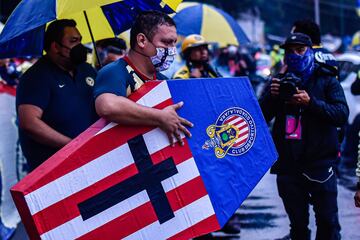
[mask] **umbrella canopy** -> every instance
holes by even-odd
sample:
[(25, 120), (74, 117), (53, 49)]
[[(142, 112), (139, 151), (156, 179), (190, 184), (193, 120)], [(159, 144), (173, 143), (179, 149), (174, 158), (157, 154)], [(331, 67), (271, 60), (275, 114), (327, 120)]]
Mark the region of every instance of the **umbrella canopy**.
[(351, 46), (352, 44), (353, 49), (355, 47), (359, 47), (360, 45), (360, 31), (357, 31), (353, 36)]
[(248, 38), (239, 25), (229, 14), (221, 10), (206, 4), (190, 3), (181, 3), (177, 9), (177, 14), (173, 18), (177, 25), (177, 30), (179, 35), (186, 36), (192, 34), (199, 34), (205, 37), (208, 42), (217, 42), (222, 47), (223, 47), (229, 44), (238, 46), (249, 42)]
[(56, 19), (65, 19), (63, 18), (74, 19), (77, 23), (77, 27), (83, 36), (83, 42), (86, 43), (91, 41), (90, 33), (87, 22), (88, 20), (94, 39), (97, 40), (109, 37), (113, 37), (130, 28), (134, 19), (139, 12), (147, 10), (158, 10), (167, 13), (173, 13), (182, 0), (94, 0), (90, 1), (58, 0), (23, 0), (14, 11), (8, 20), (0, 36), (0, 58), (9, 57), (30, 56), (41, 56), (43, 47), (43, 41), (46, 24)]

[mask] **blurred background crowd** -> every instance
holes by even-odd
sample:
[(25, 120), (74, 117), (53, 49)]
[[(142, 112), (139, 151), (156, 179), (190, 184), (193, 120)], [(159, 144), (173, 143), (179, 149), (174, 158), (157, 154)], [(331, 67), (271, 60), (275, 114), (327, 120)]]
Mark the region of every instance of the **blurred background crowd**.
[[(350, 115), (345, 133), (345, 138), (342, 145), (342, 159), (344, 166), (355, 167), (357, 158), (358, 132), (360, 128), (360, 97), (353, 95), (350, 90), (352, 84), (355, 80), (360, 69), (360, 32), (358, 28), (359, 18), (357, 14), (358, 5), (352, 1), (305, 1), (300, 4), (287, 1), (229, 1), (203, 0), (198, 3), (185, 1), (179, 7), (178, 13), (174, 16), (180, 38), (178, 42), (178, 53), (181, 53), (181, 47), (182, 39), (190, 33), (195, 25), (202, 25), (200, 34), (209, 42), (211, 65), (215, 67), (223, 77), (242, 76), (248, 76), (252, 84), (256, 95), (260, 95), (271, 74), (276, 73), (281, 65), (284, 52), (279, 46), (290, 32), (292, 26), (296, 20), (315, 17), (320, 23), (323, 47), (332, 53), (339, 63), (339, 80), (343, 86), (350, 109)], [(103, 66), (124, 56), (129, 48), (129, 30), (116, 37), (98, 40), (96, 46), (98, 53), (98, 58)], [(37, 59), (36, 55), (18, 58), (8, 58), (0, 60), (0, 81), (9, 86), (16, 87), (19, 78)], [(0, 19), (4, 23), (19, 2), (19, 0), (11, 1), (1, 0)], [(184, 63), (183, 55), (178, 54), (174, 64), (164, 74), (171, 79), (176, 72)], [(94, 53), (92, 44), (88, 42), (88, 60), (95, 68), (100, 69), (100, 65)], [(217, 29), (231, 28), (237, 37), (225, 34), (217, 34)], [(195, 17), (187, 21), (190, 12)], [(4, 24), (0, 22), (0, 33)], [(342, 171), (349, 172), (346, 167)]]
[[(267, 84), (270, 76), (276, 74), (282, 65), (284, 50), (279, 47), (289, 34), (294, 23), (300, 19), (314, 19), (320, 25), (322, 37), (322, 46), (334, 55), (339, 65), (338, 79), (343, 87), (350, 110), (350, 116), (341, 136), (342, 142), (339, 157), (338, 171), (341, 183), (348, 188), (354, 190), (356, 164), (358, 156), (358, 151), (360, 123), (360, 97), (351, 93), (351, 86), (360, 75), (360, 31), (359, 24), (360, 14), (359, 10), (360, 2), (345, 0), (307, 0), (299, 2), (287, 0), (256, 0), (230, 1), (203, 0), (196, 2), (184, 1), (180, 6), (177, 14), (172, 16), (177, 24), (178, 33), (180, 37), (177, 45), (178, 53), (182, 53), (182, 45), (183, 39), (197, 28), (202, 30), (196, 33), (204, 37), (209, 45), (210, 64), (224, 77), (248, 76), (257, 97), (259, 97)], [(88, 51), (88, 61), (98, 70), (105, 65), (125, 56), (129, 48), (129, 32), (127, 31), (114, 38), (107, 38), (96, 41), (97, 57), (92, 42), (85, 43)], [(17, 86), (20, 76), (36, 62), (39, 56), (25, 56), (17, 58), (0, 58), (0, 84), (13, 88)], [(0, 0), (0, 34), (6, 20), (20, 0)], [(174, 63), (171, 68), (162, 73), (170, 79), (173, 78), (176, 73), (185, 63), (183, 54), (178, 54)], [(220, 33), (219, 29), (228, 29), (231, 34)], [(80, 28), (79, 31), (88, 31)]]

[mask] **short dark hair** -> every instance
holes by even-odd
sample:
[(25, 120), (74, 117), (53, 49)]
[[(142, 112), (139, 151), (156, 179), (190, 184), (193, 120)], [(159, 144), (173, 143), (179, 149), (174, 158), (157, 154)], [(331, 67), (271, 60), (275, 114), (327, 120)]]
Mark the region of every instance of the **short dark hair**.
[(155, 34), (157, 29), (160, 25), (176, 26), (176, 25), (172, 18), (167, 15), (167, 14), (157, 11), (145, 11), (141, 13), (140, 13), (135, 20), (130, 32), (130, 47), (133, 49), (136, 45), (136, 38), (139, 33), (144, 33), (151, 41)]
[(307, 35), (311, 38), (312, 43), (316, 45), (320, 45), (321, 41), (321, 35), (319, 26), (313, 20), (307, 19), (302, 19), (304, 20), (299, 20), (294, 23), (293, 26), (295, 27), (294, 29), (294, 33), (298, 32), (303, 33)]
[(76, 23), (74, 20), (70, 19), (63, 19), (59, 20), (56, 20), (49, 24), (45, 33), (44, 40), (44, 49), (47, 53), (49, 51), (52, 42), (61, 42), (62, 39), (64, 35), (64, 29), (67, 27), (76, 27)]
[(96, 41), (96, 46), (104, 49), (105, 48), (110, 47), (108, 46), (119, 48), (117, 49), (125, 50), (127, 49), (126, 42), (122, 38), (118, 38), (117, 37), (113, 38), (109, 38), (103, 39)]

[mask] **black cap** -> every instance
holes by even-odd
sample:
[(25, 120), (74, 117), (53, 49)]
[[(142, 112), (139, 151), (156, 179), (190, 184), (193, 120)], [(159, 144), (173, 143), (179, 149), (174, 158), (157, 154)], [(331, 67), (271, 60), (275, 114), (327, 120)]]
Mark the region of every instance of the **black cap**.
[(308, 35), (301, 33), (293, 33), (286, 39), (285, 43), (280, 46), (281, 48), (286, 49), (288, 46), (297, 44), (298, 45), (303, 45), (311, 47), (312, 45), (312, 43), (310, 38)]

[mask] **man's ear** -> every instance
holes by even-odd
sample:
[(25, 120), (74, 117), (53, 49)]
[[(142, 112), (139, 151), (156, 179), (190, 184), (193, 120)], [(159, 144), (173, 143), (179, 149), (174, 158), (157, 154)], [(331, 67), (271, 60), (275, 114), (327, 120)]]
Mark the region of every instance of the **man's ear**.
[(60, 47), (61, 47), (59, 44), (54, 41), (53, 41), (50, 46), (50, 50), (54, 51), (55, 52), (59, 52), (60, 51)]
[(144, 34), (143, 33), (139, 33), (136, 38), (137, 40), (137, 44), (139, 48), (143, 49), (145, 46), (148, 40)]

